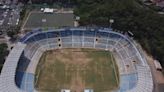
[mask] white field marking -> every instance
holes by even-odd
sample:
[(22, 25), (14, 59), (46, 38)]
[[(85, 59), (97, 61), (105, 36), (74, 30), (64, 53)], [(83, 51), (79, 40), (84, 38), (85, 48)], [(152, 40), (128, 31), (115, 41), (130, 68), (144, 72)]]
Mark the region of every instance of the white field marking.
[(35, 87), (38, 81), (38, 79), (40, 75), (40, 68), (38, 74), (36, 78), (36, 82), (34, 83)]
[(96, 33), (95, 31), (94, 42), (94, 47), (95, 49), (96, 40), (95, 42), (96, 38)]
[(25, 29), (24, 28), (29, 18), (32, 13), (33, 12), (30, 12), (27, 17), (21, 29)]
[[(113, 58), (114, 60), (114, 58), (111, 52), (110, 55), (113, 67), (114, 67), (114, 71), (117, 83), (117, 85), (119, 85), (119, 81), (116, 71), (116, 67), (115, 66)], [(116, 63), (116, 62), (115, 61), (115, 63)]]

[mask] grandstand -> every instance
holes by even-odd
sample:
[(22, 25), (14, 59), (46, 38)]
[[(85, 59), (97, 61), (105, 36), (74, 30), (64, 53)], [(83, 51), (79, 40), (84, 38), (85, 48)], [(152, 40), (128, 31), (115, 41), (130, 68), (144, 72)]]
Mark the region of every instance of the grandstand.
[[(112, 52), (116, 60), (116, 62), (119, 68), (120, 83), (119, 88), (116, 92), (153, 92), (153, 81), (151, 72), (149, 67), (145, 59), (138, 50), (133, 42), (129, 37), (119, 33), (115, 32), (110, 28), (93, 29), (91, 28), (65, 28), (61, 29), (55, 29), (46, 31), (40, 30), (35, 30), (26, 34), (20, 41), (12, 50), (7, 58), (2, 70), (0, 77), (0, 88), (1, 92), (37, 92), (37, 91), (34, 87), (34, 77), (36, 68), (40, 58), (45, 51), (54, 49), (71, 48), (91, 48), (100, 49)], [(60, 38), (60, 43), (59, 41)]]

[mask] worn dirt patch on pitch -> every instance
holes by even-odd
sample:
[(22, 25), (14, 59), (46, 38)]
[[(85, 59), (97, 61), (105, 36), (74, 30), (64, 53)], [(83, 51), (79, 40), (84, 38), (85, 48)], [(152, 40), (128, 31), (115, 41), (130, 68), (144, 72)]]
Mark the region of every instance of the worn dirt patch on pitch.
[(80, 49), (65, 49), (61, 50), (57, 50), (53, 52), (51, 56), (48, 57), (51, 57), (50, 60), (54, 60), (52, 56), (53, 54), (54, 58), (55, 58), (66, 64), (81, 65), (85, 65), (91, 61), (91, 59), (87, 57), (86, 53), (85, 53)]
[(57, 50), (47, 51), (42, 58), (38, 67), (37, 71), (40, 71), (40, 73), (36, 75), (39, 76), (38, 79), (37, 86), (36, 84), (36, 89), (47, 92), (60, 92), (62, 88), (63, 89), (69, 89), (73, 92), (82, 92), (87, 88), (94, 89), (94, 92), (102, 92), (117, 88), (117, 84), (114, 73), (113, 67), (110, 56), (111, 56), (109, 52), (100, 50), (90, 49), (59, 49)]

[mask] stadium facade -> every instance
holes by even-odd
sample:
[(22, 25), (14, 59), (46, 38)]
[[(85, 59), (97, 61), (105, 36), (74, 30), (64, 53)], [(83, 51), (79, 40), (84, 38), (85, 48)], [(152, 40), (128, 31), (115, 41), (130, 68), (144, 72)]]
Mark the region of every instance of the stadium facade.
[(40, 58), (45, 51), (49, 50), (67, 48), (92, 48), (106, 50), (112, 52), (116, 60), (119, 69), (120, 83), (119, 88), (116, 92), (152, 92), (153, 90), (153, 81), (151, 72), (146, 60), (142, 54), (136, 47), (132, 39), (125, 35), (112, 31), (112, 29), (108, 28), (102, 28), (98, 29), (90, 28), (63, 28), (61, 29), (56, 29), (45, 31), (38, 29), (40, 30), (35, 30), (26, 34), (16, 45), (12, 50), (8, 56), (4, 64), (0, 77), (0, 92), (37, 92), (37, 91), (34, 87), (34, 77), (36, 68)]

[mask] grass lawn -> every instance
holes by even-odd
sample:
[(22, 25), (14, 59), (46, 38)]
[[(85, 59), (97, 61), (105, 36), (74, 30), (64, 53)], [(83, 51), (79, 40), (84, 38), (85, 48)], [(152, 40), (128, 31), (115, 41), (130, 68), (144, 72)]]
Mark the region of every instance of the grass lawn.
[(118, 73), (118, 69), (116, 65), (113, 60), (114, 60), (110, 52), (100, 50), (90, 49), (62, 49), (60, 50), (48, 51), (43, 54), (42, 58), (41, 58), (36, 71), (35, 81), (35, 85), (36, 89), (42, 92), (60, 92), (61, 89), (69, 89), (73, 92), (83, 92), (84, 89), (89, 88), (94, 90), (94, 92), (105, 92), (117, 89), (119, 80)]

